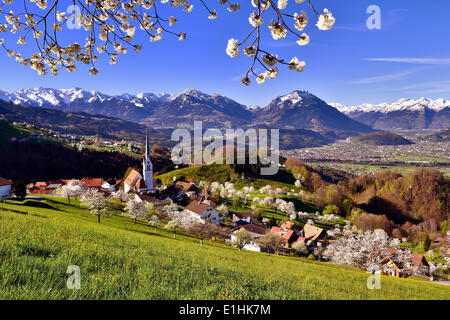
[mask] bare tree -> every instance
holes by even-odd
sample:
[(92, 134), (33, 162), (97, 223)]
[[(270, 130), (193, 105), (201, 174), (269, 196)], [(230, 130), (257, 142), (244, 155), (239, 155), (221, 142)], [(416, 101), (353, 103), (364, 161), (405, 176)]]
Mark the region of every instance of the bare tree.
[(273, 234), (269, 232), (257, 239), (257, 241), (261, 248), (267, 249), (269, 256), (272, 249), (277, 254), (279, 249), (283, 248), (284, 244), (284, 240), (283, 239), (280, 235), (276, 234)]
[(246, 245), (250, 244), (253, 240), (252, 236), (244, 229), (240, 229), (234, 233), (234, 238), (232, 242), (232, 244), (238, 247), (239, 251), (241, 251)]
[(210, 235), (210, 233), (208, 229), (208, 223), (199, 223), (190, 227), (188, 231), (198, 239), (200, 240), (200, 244), (203, 245), (203, 240), (208, 238)]
[[(140, 29), (148, 36), (151, 42), (161, 41), (165, 34), (177, 37), (180, 41), (186, 39), (186, 32), (172, 30), (178, 19), (166, 12), (180, 7), (189, 14), (194, 7), (191, 0), (162, 0), (160, 4), (153, 0), (75, 0), (69, 1), (53, 0), (37, 0), (23, 1), (3, 0), (0, 6), (0, 15), (4, 15), (7, 24), (0, 24), (0, 32), (12, 34), (6, 39), (0, 39), (0, 44), (11, 58), (15, 58), (20, 64), (28, 66), (35, 70), (41, 75), (51, 74), (56, 76), (61, 68), (73, 73), (77, 67), (75, 63), (81, 63), (90, 66), (89, 73), (95, 76), (99, 71), (95, 65), (101, 55), (107, 55), (110, 65), (115, 65), (119, 55), (126, 54), (130, 49), (138, 53), (143, 47), (134, 40), (136, 31)], [(307, 64), (295, 57), (288, 61), (278, 57), (276, 53), (266, 51), (261, 45), (264, 32), (269, 33), (274, 40), (285, 39), (289, 33), (296, 40), (298, 45), (303, 46), (309, 44), (310, 36), (303, 32), (308, 25), (310, 19), (307, 15), (307, 6), (302, 4), (306, 0), (297, 0), (287, 10), (288, 0), (251, 0), (253, 9), (248, 19), (250, 27), (241, 40), (229, 39), (225, 52), (231, 57), (238, 57), (241, 48), (243, 53), (251, 59), (251, 65), (241, 82), (246, 85), (250, 85), (250, 76), (254, 76), (259, 84), (277, 77), (279, 71), (276, 65), (279, 64), (301, 73)], [(311, 0), (307, 0), (310, 9), (318, 18), (316, 25), (319, 30), (329, 30), (336, 23), (332, 13), (326, 9), (321, 13), (314, 7)], [(83, 29), (87, 34), (85, 43), (80, 44), (61, 35), (65, 24), (68, 29)], [(200, 6), (206, 9), (209, 19), (214, 20), (218, 17), (216, 9), (211, 9), (204, 0), (199, 0)], [(240, 10), (240, 3), (231, 3), (227, 0), (219, 0), (219, 5), (226, 5), (229, 12)], [(23, 57), (16, 47), (29, 45), (33, 47), (33, 53), (27, 57)], [(63, 6), (68, 4), (72, 6), (73, 15), (66, 14), (68, 8)], [(257, 67), (262, 67), (263, 73), (256, 74)]]

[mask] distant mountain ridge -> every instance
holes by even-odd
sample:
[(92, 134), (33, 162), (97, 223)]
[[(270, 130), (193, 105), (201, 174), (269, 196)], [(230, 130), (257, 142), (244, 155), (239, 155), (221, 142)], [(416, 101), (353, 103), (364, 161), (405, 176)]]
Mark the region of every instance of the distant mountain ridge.
[(329, 103), (334, 107), (351, 118), (377, 129), (385, 130), (396, 129), (443, 129), (450, 126), (450, 100), (440, 99), (434, 100), (425, 98), (421, 98), (416, 100), (412, 99), (401, 99), (393, 103), (369, 104), (365, 104), (354, 106), (348, 106), (337, 103)]
[(241, 128), (261, 126), (283, 129), (326, 131), (331, 131), (344, 136), (357, 134), (371, 131), (371, 128), (349, 118), (313, 94), (307, 91), (297, 90), (275, 99), (265, 108), (250, 107), (239, 103), (220, 94), (208, 94), (192, 89), (187, 89), (177, 94), (163, 94), (143, 93), (135, 95), (125, 94), (112, 96), (96, 91), (87, 91), (79, 88), (65, 89), (40, 88), (24, 89), (14, 92), (0, 91), (0, 100), (8, 101), (17, 105), (38, 107), (73, 112), (82, 112), (107, 116), (148, 125), (157, 128), (192, 127), (194, 120), (203, 121), (204, 127), (227, 128)]

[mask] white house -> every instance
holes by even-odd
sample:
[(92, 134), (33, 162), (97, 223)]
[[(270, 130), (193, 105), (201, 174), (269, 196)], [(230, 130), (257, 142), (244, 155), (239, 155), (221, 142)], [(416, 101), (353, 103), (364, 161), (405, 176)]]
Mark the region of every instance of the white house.
[(185, 209), (191, 213), (198, 216), (205, 221), (219, 225), (219, 213), (215, 208), (214, 204), (211, 201), (207, 200), (202, 201), (194, 200), (188, 205)]
[(235, 233), (240, 230), (243, 229), (247, 231), (251, 236), (254, 241), (244, 246), (243, 249), (251, 251), (261, 252), (261, 249), (257, 242), (257, 239), (262, 236), (267, 232), (267, 230), (263, 223), (257, 222), (253, 222), (255, 223), (246, 224), (239, 227), (235, 228), (233, 233), (231, 235), (231, 242), (235, 241), (236, 237)]
[(0, 177), (0, 198), (7, 198), (11, 197), (11, 195), (12, 181), (4, 178)]

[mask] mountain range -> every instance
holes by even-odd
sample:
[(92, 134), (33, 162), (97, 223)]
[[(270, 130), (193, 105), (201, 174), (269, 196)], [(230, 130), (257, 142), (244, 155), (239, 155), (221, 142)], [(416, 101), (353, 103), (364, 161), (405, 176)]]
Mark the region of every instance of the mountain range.
[(317, 131), (335, 130), (356, 133), (372, 131), (370, 127), (349, 118), (310, 92), (298, 90), (276, 98), (266, 108), (251, 108), (219, 94), (206, 94), (196, 90), (187, 89), (179, 94), (161, 94), (143, 93), (135, 95), (127, 94), (112, 96), (104, 94), (98, 91), (86, 91), (79, 88), (65, 89), (35, 88), (11, 92), (0, 91), (0, 100), (11, 102), (16, 105), (37, 107), (72, 112), (82, 112), (107, 116), (148, 125), (154, 128), (163, 128), (188, 127), (193, 125), (193, 121), (202, 120), (205, 127), (230, 128), (244, 127), (267, 126), (282, 129), (305, 129)]
[(401, 99), (393, 103), (369, 104), (365, 104), (354, 106), (348, 106), (337, 103), (329, 103), (334, 107), (351, 118), (374, 128), (374, 129), (387, 130), (399, 129), (403, 130), (426, 129), (432, 129), (436, 130), (450, 127), (450, 100), (441, 99), (433, 100), (425, 98), (421, 98), (416, 100), (412, 99)]

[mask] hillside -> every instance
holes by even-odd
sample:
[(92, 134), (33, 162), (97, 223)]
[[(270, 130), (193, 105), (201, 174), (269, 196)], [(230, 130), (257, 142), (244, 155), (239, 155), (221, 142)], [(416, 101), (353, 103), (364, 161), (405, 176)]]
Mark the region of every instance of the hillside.
[(358, 143), (378, 146), (389, 145), (408, 145), (414, 143), (399, 135), (387, 132), (379, 131), (380, 132), (375, 132), (361, 135), (356, 137), (351, 138), (353, 142)]
[[(8, 138), (27, 138), (33, 131), (45, 135), (45, 131), (37, 129), (31, 129), (15, 126), (5, 121), (0, 119), (0, 152), (3, 158), (0, 162), (0, 176), (15, 180), (30, 182), (38, 180), (55, 180), (63, 178), (81, 178), (85, 177), (122, 178), (125, 168), (130, 167), (141, 168), (141, 158), (125, 154), (117, 151), (113, 152), (99, 151), (86, 148), (80, 151), (64, 143), (52, 139), (44, 140), (31, 139), (21, 142), (10, 142)], [(160, 152), (154, 152), (152, 158), (156, 171), (172, 163), (166, 155)]]
[(422, 138), (422, 140), (424, 140), (434, 142), (449, 142), (450, 140), (450, 128), (448, 128), (438, 132), (428, 135)]
[[(309, 260), (242, 251), (214, 242), (205, 242), (202, 247), (197, 240), (180, 234), (174, 240), (172, 234), (159, 227), (155, 230), (142, 222), (134, 224), (131, 219), (121, 216), (104, 217), (100, 223), (75, 201), (69, 206), (64, 200), (56, 198), (45, 202), (48, 208), (37, 208), (33, 200), (23, 204), (9, 201), (0, 207), (23, 212), (0, 211), (0, 220), (0, 299), (212, 299), (358, 299), (362, 300), (377, 299), (449, 299), (450, 288), (440, 285), (412, 279), (399, 279), (382, 275), (382, 286), (380, 290), (368, 290), (366, 286), (367, 272)], [(82, 281), (80, 290), (66, 290), (67, 275), (66, 270), (71, 264), (80, 267)]]
[[(36, 125), (40, 127), (71, 134), (97, 136), (104, 138), (123, 139), (129, 140), (144, 141), (146, 126), (132, 122), (110, 117), (85, 113), (63, 111), (46, 108), (29, 106), (25, 107), (4, 102), (0, 100), (0, 115), (6, 118), (10, 121), (22, 122), (23, 121)], [(163, 130), (157, 130), (149, 128), (150, 143), (157, 144), (167, 147), (170, 143), (170, 133)]]

